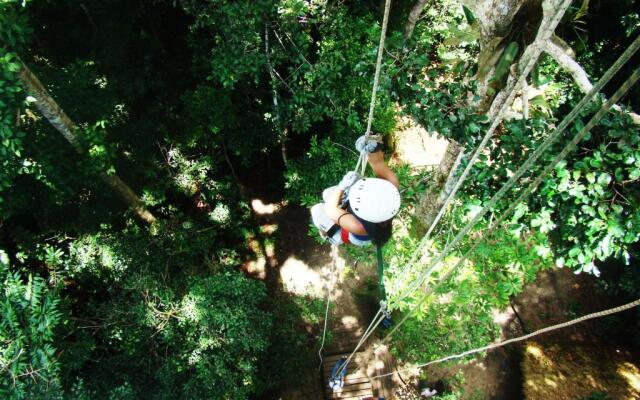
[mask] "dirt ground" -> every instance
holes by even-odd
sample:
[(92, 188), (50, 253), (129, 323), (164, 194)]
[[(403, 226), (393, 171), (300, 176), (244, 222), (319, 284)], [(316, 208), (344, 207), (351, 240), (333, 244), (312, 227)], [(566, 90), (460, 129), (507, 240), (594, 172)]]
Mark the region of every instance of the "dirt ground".
[[(601, 329), (605, 320), (593, 320), (562, 330), (546, 334), (524, 344), (515, 344), (493, 350), (483, 357), (469, 363), (445, 368), (436, 366), (430, 367), (427, 372), (429, 382), (451, 381), (457, 373), (462, 373), (465, 397), (471, 399), (509, 400), (514, 399), (578, 399), (596, 392), (607, 393), (611, 399), (640, 399), (640, 379), (638, 358), (624, 349), (604, 343), (594, 336), (594, 332)], [(605, 305), (597, 294), (596, 278), (585, 274), (577, 275), (566, 269), (553, 269), (540, 273), (536, 280), (525, 287), (524, 291), (513, 300), (513, 306), (497, 316), (502, 322), (501, 340), (514, 337), (616, 305), (615, 298)], [(570, 385), (561, 390), (562, 385)], [(546, 363), (544, 374), (542, 367)]]
[[(307, 208), (282, 203), (272, 204), (266, 203), (255, 198), (252, 203), (255, 223), (260, 226), (261, 237), (256, 237), (249, 241), (249, 245), (256, 258), (249, 260), (244, 265), (245, 272), (263, 281), (273, 290), (282, 290), (295, 294), (314, 297), (324, 301), (330, 293), (332, 307), (329, 315), (328, 334), (333, 340), (328, 340), (323, 352), (324, 357), (353, 349), (373, 315), (376, 305), (367, 295), (367, 288), (375, 281), (376, 269), (374, 265), (348, 263), (344, 254), (344, 249), (338, 249), (335, 266), (331, 256), (331, 246), (317, 241), (309, 235), (310, 214)], [(322, 400), (325, 383), (320, 381), (320, 372), (314, 368), (307, 371), (300, 371), (300, 387), (287, 389), (272, 398), (286, 400)]]

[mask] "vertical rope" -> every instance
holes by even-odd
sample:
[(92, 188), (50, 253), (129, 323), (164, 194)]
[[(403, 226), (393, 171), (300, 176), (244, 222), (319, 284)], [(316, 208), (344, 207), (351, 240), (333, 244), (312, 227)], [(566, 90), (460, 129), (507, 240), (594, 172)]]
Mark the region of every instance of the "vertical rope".
[[(386, 0), (381, 32), (378, 50), (371, 98), (367, 123), (367, 128), (365, 134), (365, 139), (369, 137), (371, 133), (371, 129), (376, 101), (383, 54), (384, 50), (387, 29), (390, 10), (391, 0)], [(384, 318), (382, 311), (380, 307), (369, 326), (350, 355), (340, 367), (338, 371), (338, 376), (345, 369), (357, 351), (373, 332)], [(361, 175), (364, 175), (366, 169), (368, 157), (368, 153), (364, 153), (359, 156), (355, 171), (361, 170)]]
[(330, 274), (329, 279), (329, 284), (325, 311), (323, 332), (322, 337), (321, 345), (318, 352), (319, 357), (320, 361), (319, 366), (321, 370), (323, 361), (322, 352), (324, 347), (326, 335), (328, 320), (328, 316), (333, 289), (335, 282), (335, 278), (337, 266), (337, 252), (338, 247), (334, 244), (331, 251), (332, 265)]
[(381, 299), (386, 302), (386, 292), (384, 282), (384, 262), (382, 250), (381, 246), (376, 246), (377, 269), (378, 273), (378, 282), (379, 290), (381, 295)]
[(379, 82), (379, 78), (381, 69), (382, 59), (385, 43), (391, 0), (386, 0), (382, 27), (379, 44), (373, 85), (366, 130), (365, 134), (367, 139), (371, 132), (371, 127), (373, 119)]

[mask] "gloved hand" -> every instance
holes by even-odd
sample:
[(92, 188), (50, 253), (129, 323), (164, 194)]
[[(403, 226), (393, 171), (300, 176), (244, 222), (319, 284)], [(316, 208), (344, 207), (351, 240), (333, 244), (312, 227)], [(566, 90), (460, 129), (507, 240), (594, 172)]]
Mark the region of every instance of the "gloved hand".
[(359, 137), (355, 143), (355, 146), (358, 152), (363, 153), (373, 153), (380, 150), (380, 143), (371, 137), (367, 139), (366, 135), (362, 135), (364, 136)]
[(345, 192), (346, 191), (358, 181), (361, 177), (357, 172), (353, 171), (348, 171), (350, 172), (347, 172), (338, 185), (338, 187), (341, 191)]

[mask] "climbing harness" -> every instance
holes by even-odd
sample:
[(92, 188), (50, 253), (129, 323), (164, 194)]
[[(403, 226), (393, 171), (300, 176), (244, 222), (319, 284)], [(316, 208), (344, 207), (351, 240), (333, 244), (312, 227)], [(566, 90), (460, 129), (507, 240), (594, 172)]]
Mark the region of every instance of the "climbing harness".
[(598, 312), (593, 313), (562, 323), (547, 327), (519, 337), (506, 340), (470, 350), (457, 354), (451, 355), (409, 368), (384, 374), (374, 376), (369, 379), (377, 379), (391, 376), (397, 373), (409, 371), (435, 364), (465, 357), (474, 354), (495, 349), (509, 344), (527, 340), (545, 333), (561, 329), (583, 322), (587, 320), (594, 319), (618, 313), (635, 307), (640, 306), (640, 298), (624, 305)]

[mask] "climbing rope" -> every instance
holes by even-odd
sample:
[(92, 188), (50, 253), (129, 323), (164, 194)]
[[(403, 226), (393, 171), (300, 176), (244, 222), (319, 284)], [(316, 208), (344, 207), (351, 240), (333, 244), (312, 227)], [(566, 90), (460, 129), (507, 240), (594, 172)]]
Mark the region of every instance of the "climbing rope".
[[(628, 91), (640, 78), (640, 68), (635, 70), (631, 75), (616, 92), (600, 109), (591, 119), (573, 138), (563, 149), (545, 168), (518, 198), (512, 204), (507, 211), (503, 213), (490, 232), (492, 232), (498, 224), (501, 224), (504, 220), (522, 201), (528, 197), (553, 170), (558, 163), (565, 158), (567, 154), (575, 149), (577, 145), (587, 134), (604, 116)], [(385, 337), (382, 342), (386, 342), (399, 328), (426, 300), (438, 287), (449, 279), (453, 274), (466, 260), (469, 255), (478, 247), (477, 242), (446, 274), (441, 277), (438, 284), (430, 288), (423, 294), (421, 298), (402, 319)], [(485, 207), (492, 206), (496, 203), (491, 201)], [(471, 222), (479, 220), (478, 216)], [(480, 212), (484, 215), (485, 212)]]
[(332, 293), (336, 278), (337, 263), (338, 251), (338, 247), (334, 244), (331, 251), (332, 265), (329, 277), (329, 286), (327, 292), (326, 309), (325, 307), (324, 322), (323, 331), (321, 345), (318, 352), (319, 357), (320, 361), (319, 366), (321, 370), (323, 361), (322, 352), (324, 347), (326, 335), (328, 321), (328, 317)]
[[(574, 121), (582, 110), (636, 52), (640, 47), (640, 35), (615, 63), (608, 70), (590, 92), (586, 94), (562, 122), (532, 154), (483, 208), (463, 229), (456, 237), (453, 245), (457, 244), (460, 233), (465, 234), (487, 211), (493, 207), (516, 182), (534, 163), (547, 148), (560, 136), (570, 123)], [(484, 237), (488, 237), (515, 209), (525, 199), (536, 189), (543, 180), (568, 153), (572, 151), (575, 147), (609, 110), (630, 88), (638, 79), (638, 70), (636, 70), (614, 95), (617, 99), (612, 102), (610, 98), (594, 116), (574, 137), (556, 157), (547, 166), (528, 187), (495, 222)], [(386, 336), (382, 342), (386, 342), (390, 337), (423, 303), (432, 291), (427, 291), (412, 309)], [(479, 245), (481, 241), (477, 241), (472, 246), (449, 272), (439, 280), (442, 284), (467, 258)], [(429, 265), (425, 271), (425, 278), (421, 281), (419, 286), (428, 278), (433, 270), (445, 256), (442, 257)], [(445, 245), (444, 255), (452, 244)]]
[[(382, 65), (382, 59), (384, 50), (390, 10), (391, 0), (386, 0), (377, 55), (374, 78), (365, 134), (365, 144), (371, 135), (371, 129), (377, 97), (379, 83), (379, 79)], [(386, 307), (383, 303), (355, 348), (338, 370), (338, 373), (342, 373), (357, 351), (367, 339), (370, 335), (385, 318)], [(359, 157), (354, 171), (360, 170), (361, 175), (365, 174), (368, 158), (368, 154), (364, 151)], [(382, 280), (384, 276), (380, 275), (378, 279)]]
[(486, 351), (505, 346), (509, 344), (527, 340), (545, 333), (565, 328), (588, 320), (602, 317), (618, 313), (635, 307), (640, 306), (640, 299), (632, 302), (613, 308), (598, 312), (593, 313), (562, 323), (544, 328), (528, 334), (496, 343), (466, 351), (462, 353), (451, 355), (409, 368), (384, 374), (374, 376), (369, 379), (377, 379), (393, 375), (399, 372), (404, 372), (413, 370), (417, 368), (423, 368), (427, 366), (465, 357), (474, 354)]
[(369, 136), (371, 132), (371, 128), (374, 115), (374, 111), (376, 103), (380, 72), (381, 72), (382, 60), (385, 44), (391, 0), (386, 0), (379, 44), (375, 71), (369, 110), (365, 135)]
[[(548, 19), (544, 18), (534, 42), (526, 48), (519, 63), (519, 69), (521, 72), (517, 81), (511, 83), (505, 91), (508, 94), (503, 102), (503, 96), (497, 96), (490, 109), (495, 109), (501, 103), (499, 110), (494, 119), (489, 129), (476, 149), (468, 163), (448, 196), (439, 211), (425, 236), (425, 244), (434, 228), (440, 220), (451, 202), (455, 197), (457, 192), (464, 182), (478, 158), (495, 131), (502, 121), (506, 113), (511, 106), (518, 92), (523, 86), (528, 76), (533, 69), (543, 49), (540, 44), (548, 41), (570, 5), (572, 0), (563, 0), (551, 18)], [(545, 3), (550, 8), (550, 3), (544, 2), (543, 7)]]
[[(368, 141), (371, 135), (371, 130), (377, 98), (377, 95), (382, 64), (383, 54), (385, 46), (386, 35), (390, 10), (391, 0), (386, 0), (380, 38), (379, 43), (373, 83), (366, 128), (365, 135), (365, 143)], [(360, 170), (360, 174), (363, 175), (366, 169), (368, 153), (364, 152), (359, 156), (356, 166), (355, 171)]]

